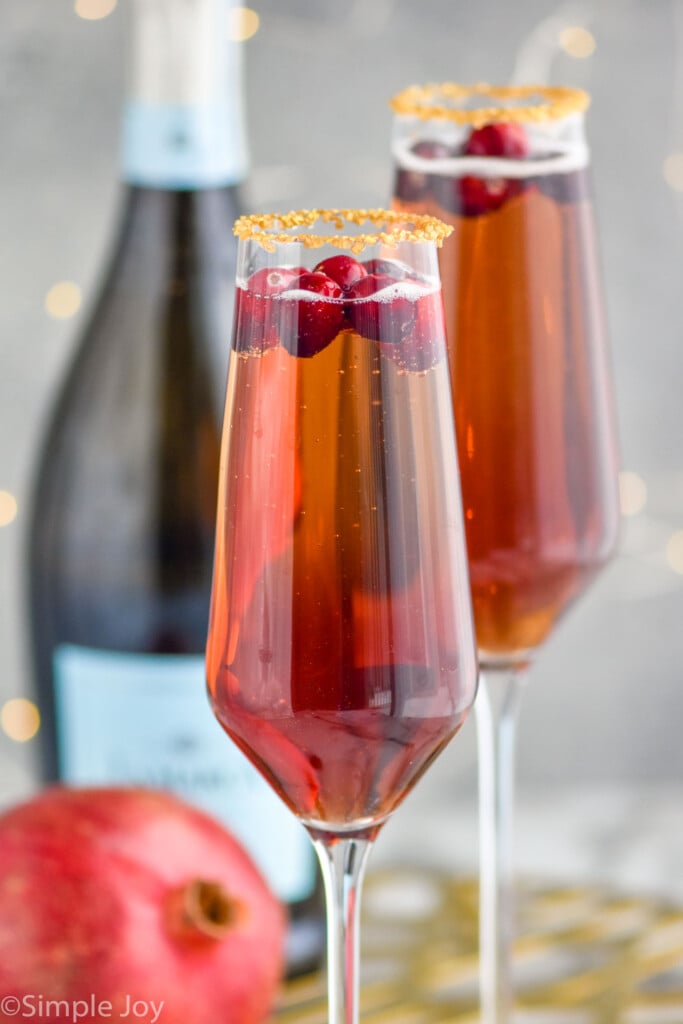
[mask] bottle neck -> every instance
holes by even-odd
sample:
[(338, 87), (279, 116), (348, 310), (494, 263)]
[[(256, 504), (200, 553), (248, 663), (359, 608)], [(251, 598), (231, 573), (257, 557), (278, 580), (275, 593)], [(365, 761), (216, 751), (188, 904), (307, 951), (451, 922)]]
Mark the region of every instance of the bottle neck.
[(228, 39), (230, 12), (235, 0), (132, 0), (132, 32), (128, 95), (123, 124), (123, 176), (130, 185), (173, 190), (201, 189), (237, 184), (246, 178), (247, 156), (242, 95), (241, 44)]

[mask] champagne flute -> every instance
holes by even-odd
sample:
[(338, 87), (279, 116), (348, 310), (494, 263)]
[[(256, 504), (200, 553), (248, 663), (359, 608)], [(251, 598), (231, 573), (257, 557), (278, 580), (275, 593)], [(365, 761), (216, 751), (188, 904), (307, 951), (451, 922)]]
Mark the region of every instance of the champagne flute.
[(563, 613), (585, 589), (615, 549), (618, 527), (617, 460), (604, 320), (588, 177), (589, 153), (584, 134), (584, 113), (590, 101), (583, 91), (559, 87), (463, 85), (446, 84), (406, 89), (394, 98), (394, 208), (407, 214), (419, 210), (441, 217), (454, 228), (440, 255), (474, 613), (481, 671), (476, 713), (479, 747), (481, 996), (484, 1021), (495, 1024), (509, 1020), (512, 1003), (512, 806), (516, 718), (528, 665)]
[(219, 722), (310, 833), (321, 864), (327, 900), (329, 1013), (332, 1024), (354, 1024), (358, 1014), (358, 929), (360, 886), (369, 850), (380, 828), (462, 724), (475, 698), (477, 673), (443, 314), (436, 250), (449, 229), (435, 219), (387, 212), (330, 210), (240, 218), (234, 229), (239, 238), (236, 306), (223, 433), (212, 606), (207, 651), (207, 675), (211, 702)]

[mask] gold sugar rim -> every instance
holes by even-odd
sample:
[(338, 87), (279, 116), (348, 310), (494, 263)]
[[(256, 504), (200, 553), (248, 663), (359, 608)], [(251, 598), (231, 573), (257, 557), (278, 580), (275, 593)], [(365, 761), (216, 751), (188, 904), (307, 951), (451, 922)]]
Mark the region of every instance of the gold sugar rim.
[[(535, 85), (513, 86), (493, 86), (485, 82), (469, 85), (448, 82), (410, 86), (391, 98), (390, 105), (394, 113), (424, 119), (441, 119), (476, 128), (495, 122), (522, 123), (556, 120), (585, 111), (590, 104), (590, 96), (583, 90), (574, 87)], [(437, 100), (461, 102), (474, 97), (489, 98), (499, 103), (493, 105), (471, 109), (462, 109)], [(500, 101), (513, 100), (525, 100), (535, 96), (541, 97), (543, 101), (511, 107), (500, 105)]]
[[(283, 214), (259, 214), (242, 216), (235, 222), (233, 230), (238, 239), (254, 241), (261, 245), (266, 251), (273, 252), (276, 245), (294, 242), (313, 249), (328, 245), (349, 250), (355, 254), (362, 252), (367, 246), (379, 244), (395, 247), (402, 242), (433, 242), (439, 247), (452, 231), (451, 227), (433, 216), (422, 214), (408, 214), (380, 209), (315, 209), (294, 211)], [(390, 226), (390, 230), (352, 235), (345, 234), (323, 235), (303, 230), (299, 232), (285, 233), (296, 228), (311, 228), (318, 220), (332, 225), (341, 233), (345, 224), (362, 225), (368, 221), (378, 227), (382, 225)]]

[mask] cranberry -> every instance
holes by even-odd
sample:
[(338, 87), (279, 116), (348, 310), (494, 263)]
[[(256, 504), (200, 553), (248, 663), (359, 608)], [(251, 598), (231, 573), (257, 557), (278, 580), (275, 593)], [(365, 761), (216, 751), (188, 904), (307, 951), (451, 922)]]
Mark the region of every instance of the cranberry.
[[(409, 203), (414, 203), (418, 202), (434, 190), (434, 186), (440, 176), (429, 172), (428, 163), (425, 170), (420, 170), (401, 168), (397, 170), (394, 186), (394, 195), (399, 199)], [(411, 148), (411, 153), (427, 162), (452, 158), (459, 154), (457, 149), (437, 140), (423, 139), (415, 143)]]
[(529, 147), (526, 131), (522, 125), (514, 123), (492, 123), (473, 130), (465, 145), (465, 154), (488, 157), (501, 157), (515, 159), (525, 159), (529, 153)]
[[(337, 301), (344, 294), (339, 284), (326, 274), (318, 272), (305, 272), (295, 279), (279, 300), (283, 307), (282, 323), (289, 321), (289, 329), (282, 331), (284, 345), (291, 354), (299, 357), (310, 358), (326, 347), (337, 335), (342, 328), (344, 320), (344, 305)], [(289, 290), (302, 290), (320, 295), (321, 299), (302, 299), (289, 296)]]
[(239, 286), (236, 291), (233, 339), (233, 347), (239, 352), (263, 352), (276, 346), (279, 341), (278, 333), (269, 313), (269, 308), (272, 301), (264, 296), (257, 295)]
[(390, 277), (395, 281), (402, 280), (410, 276), (412, 272), (410, 267), (406, 264), (396, 260), (376, 258), (364, 262), (363, 266), (368, 275), (382, 275)]
[(251, 274), (247, 282), (247, 289), (256, 295), (266, 296), (280, 293), (291, 286), (291, 282), (305, 272), (305, 268), (297, 267), (293, 268), (281, 267), (263, 267)]
[(316, 271), (310, 272), (306, 271), (290, 283), (288, 290), (302, 290), (314, 292), (323, 296), (330, 298), (336, 298), (341, 297), (343, 289), (333, 278), (322, 272)]
[(522, 180), (497, 177), (491, 178), (479, 178), (472, 176), (465, 176), (459, 181), (461, 210), (466, 215), (475, 216), (499, 209), (509, 198), (520, 193), (523, 188)]
[(396, 283), (396, 279), (387, 274), (381, 273), (368, 273), (366, 276), (359, 280), (346, 291), (346, 297), (352, 299), (366, 298)]
[[(459, 195), (452, 196), (454, 208), (468, 216), (475, 216), (497, 210), (511, 197), (520, 193), (524, 188), (524, 182), (520, 179), (502, 177), (480, 178), (472, 176), (464, 176), (459, 183)], [(465, 155), (491, 158), (524, 159), (529, 155), (529, 146), (526, 132), (523, 126), (513, 123), (493, 123), (473, 130), (465, 143)]]
[(438, 363), (446, 355), (445, 330), (445, 322), (441, 291), (432, 291), (422, 295), (413, 302), (415, 309), (415, 318), (412, 328), (398, 345), (385, 344), (381, 345), (382, 353), (392, 359), (400, 369), (404, 371), (424, 373)]
[(411, 148), (412, 153), (424, 159), (447, 159), (455, 155), (454, 150), (446, 144), (438, 140), (433, 140), (425, 139), (417, 142)]
[(367, 339), (397, 344), (411, 328), (416, 314), (415, 303), (407, 296), (393, 293), (381, 298), (372, 298), (378, 293), (397, 284), (396, 279), (385, 274), (369, 274), (347, 290), (346, 297), (352, 300), (347, 307), (347, 317), (356, 332)]
[(277, 308), (273, 304), (273, 297), (283, 292), (300, 276), (305, 268), (263, 267), (251, 274), (246, 283), (246, 288), (238, 287), (235, 300), (235, 328), (233, 344), (237, 351), (262, 352), (275, 347), (279, 342), (279, 334), (277, 326)]
[(427, 293), (417, 300), (417, 314), (413, 331), (403, 347), (406, 368), (410, 370), (426, 371), (446, 356), (446, 329), (442, 293), (438, 290)]
[(338, 254), (322, 261), (314, 267), (314, 272), (324, 273), (344, 289), (346, 289), (360, 278), (365, 277), (368, 271), (362, 264), (349, 255), (343, 254)]
[[(430, 189), (430, 183), (433, 176), (426, 171), (403, 168), (398, 168), (394, 188), (394, 195), (405, 202), (414, 203), (423, 198)], [(450, 150), (442, 143), (432, 140), (420, 140), (411, 147), (411, 153), (427, 161), (445, 158), (451, 155)]]
[(398, 168), (396, 172), (393, 191), (395, 197), (405, 203), (418, 203), (427, 193), (431, 176), (423, 173), (402, 168)]

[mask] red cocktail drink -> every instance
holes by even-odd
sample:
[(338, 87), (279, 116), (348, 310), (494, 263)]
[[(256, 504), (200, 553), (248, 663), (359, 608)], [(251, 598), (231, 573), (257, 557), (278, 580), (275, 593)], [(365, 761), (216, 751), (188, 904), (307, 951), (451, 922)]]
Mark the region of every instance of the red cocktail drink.
[(562, 88), (446, 85), (409, 88), (394, 98), (394, 208), (406, 214), (420, 210), (440, 217), (454, 228), (440, 255), (477, 643), (483, 672), (477, 709), (480, 753), (482, 1010), (485, 1024), (505, 1024), (511, 1015), (511, 807), (515, 719), (523, 674), (533, 654), (614, 551), (618, 530), (617, 460), (595, 235), (587, 177), (588, 151), (583, 132), (583, 114), (589, 99), (582, 91)]
[(398, 118), (395, 146), (394, 208), (407, 212), (425, 211), (440, 217), (454, 227), (440, 254), (473, 600), (481, 662), (524, 655), (542, 643), (562, 612), (580, 594), (614, 550), (617, 532), (616, 458), (596, 241), (587, 177), (587, 152), (575, 114), (557, 122), (512, 120), (480, 125), (474, 110), (462, 110), (463, 121)]
[(370, 846), (379, 828), (462, 724), (475, 696), (477, 670), (443, 315), (436, 249), (449, 230), (437, 220), (378, 211), (304, 211), (243, 219), (235, 226), (240, 238), (237, 299), (223, 433), (212, 607), (207, 652), (207, 675), (213, 710), (224, 728), (308, 829), (320, 858), (328, 905), (328, 979), (330, 1024), (356, 1024), (358, 1015), (358, 955), (359, 887)]
[(207, 669), (215, 712), (222, 724), (296, 814), (307, 821), (352, 828), (380, 822), (389, 814), (460, 725), (472, 701), (474, 681), (465, 613), (465, 651), (462, 631), (452, 629), (467, 583), (444, 525), (458, 514), (457, 481), (444, 468), (440, 432), (451, 403), (439, 282), (390, 257), (381, 264), (344, 255), (319, 261), (319, 271), (281, 266), (258, 269), (239, 283), (229, 383), (220, 512), (216, 556), (217, 575)]

